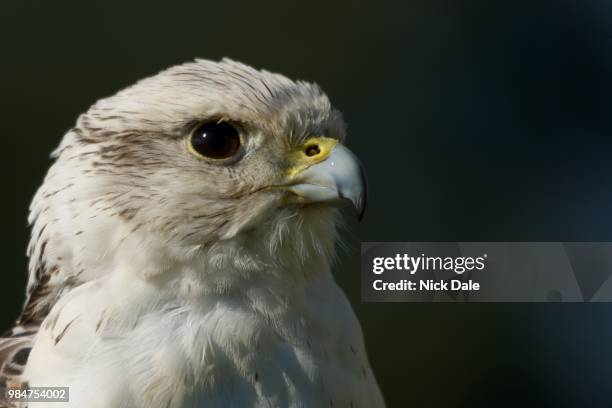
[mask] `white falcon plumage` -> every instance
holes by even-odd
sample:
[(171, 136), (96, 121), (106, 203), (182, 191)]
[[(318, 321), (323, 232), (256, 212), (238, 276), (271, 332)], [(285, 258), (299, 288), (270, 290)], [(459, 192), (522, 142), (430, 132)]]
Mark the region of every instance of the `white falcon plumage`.
[(385, 405), (366, 356), (361, 328), (346, 297), (334, 281), (330, 268), (337, 234), (338, 204), (351, 201), (359, 213), (365, 205), (365, 180), (357, 160), (343, 144), (345, 127), (341, 116), (318, 86), (226, 60), (219, 62), (199, 60), (167, 69), (93, 105), (66, 134), (53, 156), (55, 160), (31, 205), (27, 301), (15, 327), (0, 340), (1, 387), (70, 386), (70, 403), (30, 403), (30, 407), (160, 407), (380, 407)]

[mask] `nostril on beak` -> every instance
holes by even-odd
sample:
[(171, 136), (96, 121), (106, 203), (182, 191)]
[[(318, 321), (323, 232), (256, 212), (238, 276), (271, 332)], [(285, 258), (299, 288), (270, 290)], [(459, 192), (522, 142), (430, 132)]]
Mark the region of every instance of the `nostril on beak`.
[(313, 157), (321, 153), (321, 151), (318, 145), (316, 144), (312, 145), (310, 145), (305, 148), (304, 153), (309, 157)]

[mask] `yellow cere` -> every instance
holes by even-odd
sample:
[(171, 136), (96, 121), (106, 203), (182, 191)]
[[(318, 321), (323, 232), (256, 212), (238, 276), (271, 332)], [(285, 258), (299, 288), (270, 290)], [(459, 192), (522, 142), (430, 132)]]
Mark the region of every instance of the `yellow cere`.
[(287, 169), (286, 174), (288, 178), (294, 177), (311, 166), (327, 159), (331, 151), (336, 145), (339, 140), (327, 137), (311, 137), (302, 146), (292, 151), (288, 156), (289, 161), (292, 165)]

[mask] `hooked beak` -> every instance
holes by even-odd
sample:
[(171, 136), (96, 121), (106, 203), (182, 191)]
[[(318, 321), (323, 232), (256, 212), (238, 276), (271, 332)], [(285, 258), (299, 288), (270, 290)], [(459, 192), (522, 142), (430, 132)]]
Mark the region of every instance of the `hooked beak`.
[(352, 204), (356, 212), (358, 220), (362, 219), (366, 208), (367, 192), (367, 184), (364, 170), (356, 156), (347, 148), (335, 139), (322, 137), (310, 139), (300, 151), (298, 160), (299, 164), (293, 170), (294, 174), (290, 185), (287, 186), (287, 190), (295, 194), (301, 203), (326, 203), (332, 205)]

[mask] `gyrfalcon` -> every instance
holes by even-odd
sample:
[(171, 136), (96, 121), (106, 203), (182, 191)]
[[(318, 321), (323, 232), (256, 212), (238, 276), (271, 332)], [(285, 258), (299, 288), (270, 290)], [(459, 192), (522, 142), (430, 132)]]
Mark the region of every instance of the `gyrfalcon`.
[(69, 387), (69, 403), (30, 403), (30, 407), (135, 407), (142, 408), (201, 407), (381, 407), (385, 404), (367, 358), (360, 324), (342, 290), (336, 284), (329, 267), (334, 257), (340, 204), (351, 203), (360, 217), (365, 207), (366, 188), (363, 170), (355, 156), (344, 146), (345, 124), (319, 87), (225, 59), (220, 62), (198, 60), (167, 69), (94, 104), (66, 134), (52, 156), (54, 160), (30, 207), (29, 278), (25, 306), (13, 329), (0, 340), (1, 388)]

